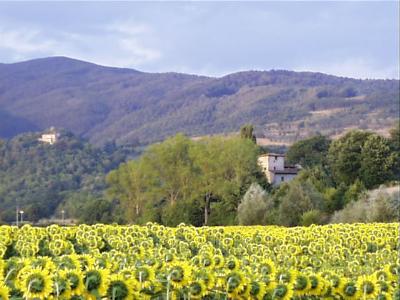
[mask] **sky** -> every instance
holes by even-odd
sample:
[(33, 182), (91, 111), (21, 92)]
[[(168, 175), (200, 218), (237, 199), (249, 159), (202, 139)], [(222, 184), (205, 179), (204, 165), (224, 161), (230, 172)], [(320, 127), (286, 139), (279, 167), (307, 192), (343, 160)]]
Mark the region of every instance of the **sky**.
[(10, 63), (50, 56), (66, 56), (108, 66), (126, 67), (148, 72), (180, 72), (213, 76), (220, 76), (239, 71), (281, 69), (300, 71), (316, 71), (335, 75), (358, 78), (399, 78), (399, 2), (332, 2), (205, 2), (57, 2), (0, 2), (0, 63)]

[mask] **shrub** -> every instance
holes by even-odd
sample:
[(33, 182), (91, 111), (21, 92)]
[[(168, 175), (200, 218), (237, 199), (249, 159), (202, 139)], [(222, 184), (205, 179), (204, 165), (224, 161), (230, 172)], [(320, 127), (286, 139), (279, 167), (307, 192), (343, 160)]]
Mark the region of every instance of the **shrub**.
[(311, 210), (302, 214), (300, 224), (303, 226), (309, 226), (313, 224), (315, 224), (319, 225), (324, 223), (323, 220), (323, 216), (321, 211), (317, 210)]
[(268, 195), (262, 188), (259, 184), (253, 183), (249, 188), (238, 207), (238, 220), (240, 225), (259, 225), (264, 224), (267, 212), (273, 208), (273, 203), (271, 199), (269, 199)]

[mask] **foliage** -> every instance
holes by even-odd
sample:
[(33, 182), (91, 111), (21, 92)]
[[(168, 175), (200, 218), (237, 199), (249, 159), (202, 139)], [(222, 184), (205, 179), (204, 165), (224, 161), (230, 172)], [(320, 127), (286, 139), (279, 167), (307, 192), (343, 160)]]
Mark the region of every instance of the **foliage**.
[(361, 154), (365, 143), (372, 133), (353, 130), (355, 131), (351, 131), (341, 138), (332, 142), (328, 155), (329, 162), (333, 177), (336, 183), (340, 183), (342, 182), (347, 185), (351, 184), (359, 177), (362, 159)]
[(0, 226), (0, 298), (5, 299), (106, 299), (113, 300), (140, 299), (212, 299), (216, 300), (241, 299), (392, 299), (398, 291), (399, 252), (398, 231), (399, 223), (382, 224), (378, 223), (346, 225), (338, 224), (333, 225), (286, 228), (275, 226), (219, 227), (206, 227), (198, 228), (181, 224), (176, 229), (149, 223), (145, 226), (87, 225), (64, 227), (53, 225), (42, 229), (26, 225), (20, 228), (5, 226)]
[(268, 212), (275, 207), (270, 196), (263, 190), (261, 186), (254, 182), (249, 188), (243, 198), (238, 207), (238, 221), (240, 225), (261, 225), (265, 224), (265, 217)]
[[(105, 187), (105, 173), (116, 167), (130, 154), (135, 153), (131, 150), (123, 149), (118, 147), (108, 152), (102, 149), (93, 147), (86, 142), (62, 130), (60, 140), (54, 145), (45, 144), (38, 141), (39, 134), (27, 134), (18, 136), (11, 140), (6, 141), (0, 145), (0, 219), (6, 221), (13, 221), (15, 217), (15, 210), (17, 205), (25, 211), (26, 220), (36, 221), (42, 218), (47, 218), (53, 215), (59, 205), (65, 205), (67, 213), (72, 218), (79, 218), (78, 212), (82, 207), (75, 209), (66, 203), (75, 197), (80, 197), (76, 194), (89, 195), (94, 200), (101, 196)], [(80, 205), (79, 201), (71, 201), (77, 205)]]
[(399, 156), (394, 147), (391, 148), (391, 141), (383, 137), (376, 134), (364, 131), (351, 131), (344, 136), (333, 142), (329, 150), (328, 157), (330, 169), (334, 180), (337, 184), (343, 183), (349, 186), (359, 179), (366, 188), (373, 188), (382, 183), (386, 182), (395, 178), (394, 174), (398, 163)]
[(391, 151), (389, 146), (389, 142), (385, 138), (378, 135), (370, 135), (366, 140), (363, 146), (361, 153), (360, 170), (360, 176), (363, 182), (367, 188), (371, 188), (376, 186), (389, 180), (392, 176), (391, 172), (392, 168)]
[(290, 226), (295, 226), (299, 224), (302, 216), (305, 212), (315, 209), (320, 209), (321, 211), (324, 207), (324, 200), (323, 195), (316, 190), (313, 185), (307, 182), (302, 182), (298, 180), (294, 179), (288, 184), (288, 188), (284, 196), (280, 198), (279, 211), (279, 221), (281, 225)]
[(361, 180), (357, 179), (347, 190), (344, 195), (344, 203), (345, 205), (351, 202), (357, 201), (359, 199), (360, 195), (362, 195), (365, 190), (365, 187)]
[[(227, 138), (217, 137), (203, 139), (197, 142), (192, 141), (183, 135), (179, 134), (161, 143), (150, 146), (137, 161), (123, 164), (116, 170), (111, 172), (106, 179), (109, 185), (109, 195), (119, 200), (124, 208), (126, 221), (139, 223), (149, 221), (144, 218), (140, 218), (139, 212), (156, 207), (160, 207), (161, 219), (164, 224), (176, 225), (182, 222), (188, 222), (192, 224), (199, 224), (198, 216), (199, 208), (203, 213), (203, 224), (208, 224), (208, 219), (213, 213), (217, 214), (220, 206), (224, 214), (231, 214), (235, 216), (239, 200), (249, 186), (256, 178), (259, 172), (257, 164), (257, 146), (249, 140), (236, 137)], [(218, 202), (222, 204), (215, 206), (212, 202)]]
[(325, 166), (327, 162), (326, 159), (329, 148), (331, 141), (326, 137), (322, 135), (318, 135), (308, 139), (302, 140), (295, 143), (289, 148), (286, 154), (286, 159), (289, 164), (300, 164), (304, 168), (310, 168), (319, 165)]
[(357, 201), (351, 202), (342, 210), (336, 212), (332, 217), (332, 223), (345, 223), (368, 222), (389, 222), (399, 220), (400, 202), (400, 197), (399, 186), (392, 188), (381, 188), (371, 191), (363, 196)]
[(243, 125), (240, 130), (240, 137), (243, 138), (252, 140), (255, 144), (256, 142), (256, 137), (254, 133), (254, 129), (253, 125), (249, 124), (245, 124), (247, 125)]
[(301, 217), (301, 222), (299, 223), (303, 226), (309, 226), (313, 224), (322, 224), (324, 223), (322, 214), (324, 214), (321, 211), (314, 209), (303, 213)]

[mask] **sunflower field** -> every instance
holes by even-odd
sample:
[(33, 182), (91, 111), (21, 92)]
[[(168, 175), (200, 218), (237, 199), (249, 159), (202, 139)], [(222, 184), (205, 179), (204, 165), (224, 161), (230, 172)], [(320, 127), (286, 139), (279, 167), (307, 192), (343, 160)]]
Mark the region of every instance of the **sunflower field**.
[(275, 226), (231, 227), (193, 227), (182, 224), (173, 229), (148, 222), (147, 226), (94, 225), (81, 225), (73, 227), (65, 227), (54, 225), (44, 228), (25, 225), (20, 228), (0, 225), (0, 300), (17, 299), (69, 299), (73, 300), (94, 299), (124, 300), (129, 299), (309, 299), (400, 299), (399, 282), (400, 267), (399, 254), (399, 223), (383, 224), (346, 224), (287, 228)]

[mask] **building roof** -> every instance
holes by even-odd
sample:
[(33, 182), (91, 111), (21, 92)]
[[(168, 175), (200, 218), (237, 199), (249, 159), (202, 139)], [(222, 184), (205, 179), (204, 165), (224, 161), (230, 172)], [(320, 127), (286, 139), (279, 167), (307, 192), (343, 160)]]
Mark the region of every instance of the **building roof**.
[(271, 170), (269, 171), (275, 174), (292, 174), (296, 175), (298, 173), (298, 169), (296, 168), (284, 168), (284, 170)]

